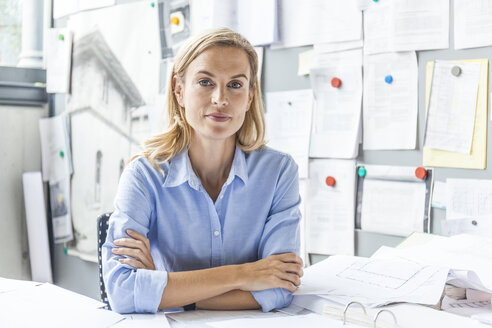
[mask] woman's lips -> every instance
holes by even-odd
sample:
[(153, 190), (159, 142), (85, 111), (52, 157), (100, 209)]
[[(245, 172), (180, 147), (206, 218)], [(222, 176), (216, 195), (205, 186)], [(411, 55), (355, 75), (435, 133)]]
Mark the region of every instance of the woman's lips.
[(224, 114), (220, 113), (214, 113), (206, 115), (207, 118), (209, 118), (214, 121), (219, 122), (224, 122), (230, 119), (230, 117)]

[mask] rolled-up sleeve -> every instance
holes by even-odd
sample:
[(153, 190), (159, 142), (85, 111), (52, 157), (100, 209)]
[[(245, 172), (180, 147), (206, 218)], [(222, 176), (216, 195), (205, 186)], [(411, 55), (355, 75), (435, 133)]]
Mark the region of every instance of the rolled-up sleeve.
[[(298, 172), (298, 167), (291, 157), (286, 155), (283, 167), (280, 174), (274, 196), (270, 212), (266, 222), (260, 242), (258, 253), (259, 258), (265, 258), (273, 254), (288, 253), (295, 253), (299, 255), (300, 249), (300, 229), (299, 224), (301, 217), (299, 206), (301, 201), (299, 193)], [(285, 307), (289, 305), (293, 298), (292, 293), (285, 289), (279, 288), (259, 291), (253, 291), (252, 294), (255, 299), (261, 306), (263, 311), (267, 312), (273, 309)]]
[(127, 237), (127, 229), (134, 230), (148, 237), (153, 209), (152, 205), (154, 202), (152, 188), (135, 160), (126, 168), (121, 177), (114, 205), (116, 209), (110, 217), (107, 237), (102, 249), (102, 261), (103, 277), (110, 305), (113, 310), (120, 313), (144, 312), (155, 313), (158, 309), (162, 296), (163, 291), (167, 283), (167, 272), (162, 270), (135, 269), (129, 265), (123, 264), (118, 261), (122, 256), (112, 254), (112, 250), (115, 246), (113, 241), (120, 238)]

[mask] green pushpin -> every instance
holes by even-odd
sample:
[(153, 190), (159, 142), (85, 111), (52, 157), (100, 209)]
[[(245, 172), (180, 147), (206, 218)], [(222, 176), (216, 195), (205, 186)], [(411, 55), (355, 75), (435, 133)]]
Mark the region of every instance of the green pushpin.
[(362, 167), (359, 167), (357, 172), (360, 177), (365, 177), (366, 173), (366, 171), (365, 167), (361, 166)]
[(155, 7), (155, 3), (153, 2), (151, 2), (151, 7), (154, 8)]
[(64, 254), (67, 255), (68, 254), (68, 250), (65, 246), (64, 248)]
[(63, 158), (64, 158), (64, 152), (62, 149), (59, 153), (60, 157)]
[(59, 38), (58, 36), (59, 40), (63, 41), (64, 39), (64, 35), (63, 34), (59, 34)]

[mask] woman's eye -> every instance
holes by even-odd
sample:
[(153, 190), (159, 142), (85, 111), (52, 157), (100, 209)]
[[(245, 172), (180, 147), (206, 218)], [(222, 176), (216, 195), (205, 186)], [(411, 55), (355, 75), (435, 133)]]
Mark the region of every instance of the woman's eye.
[(237, 89), (242, 87), (242, 84), (238, 82), (232, 82), (230, 85), (231, 87)]
[(208, 80), (200, 80), (199, 83), (201, 86), (210, 86), (211, 84), (212, 83)]

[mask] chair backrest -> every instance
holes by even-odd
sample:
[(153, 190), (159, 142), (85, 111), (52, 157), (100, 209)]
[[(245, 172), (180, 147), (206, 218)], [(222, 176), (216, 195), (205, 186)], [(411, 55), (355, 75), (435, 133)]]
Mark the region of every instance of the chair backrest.
[(105, 303), (110, 310), (110, 306), (108, 301), (104, 283), (103, 279), (102, 268), (102, 246), (105, 242), (107, 236), (108, 226), (109, 219), (112, 213), (111, 212), (100, 215), (97, 219), (97, 224), (98, 246), (98, 255), (99, 275), (100, 293), (101, 301)]

